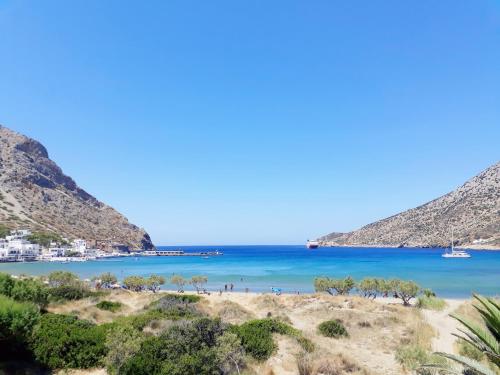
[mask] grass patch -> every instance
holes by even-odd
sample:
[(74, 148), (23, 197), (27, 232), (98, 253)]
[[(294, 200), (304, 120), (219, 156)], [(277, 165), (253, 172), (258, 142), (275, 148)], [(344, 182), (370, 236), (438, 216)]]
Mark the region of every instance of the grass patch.
[(416, 304), (418, 308), (433, 310), (437, 311), (441, 311), (447, 306), (446, 301), (442, 299), (434, 296), (427, 296), (423, 295), (419, 297), (418, 298)]
[(348, 337), (348, 333), (345, 327), (341, 321), (336, 319), (337, 320), (332, 320), (326, 321), (322, 323), (318, 326), (318, 331), (324, 336), (333, 338)]
[(96, 307), (102, 310), (113, 312), (116, 312), (120, 310), (123, 305), (119, 302), (115, 302), (109, 301), (104, 300), (96, 304)]
[(295, 338), (297, 342), (305, 351), (310, 352), (314, 351), (314, 344), (308, 339), (303, 336), (301, 331), (287, 324), (275, 319), (259, 319), (249, 321), (239, 326), (233, 326), (232, 329), (238, 336), (241, 340), (242, 345), (247, 353), (257, 360), (267, 360), (277, 348), (272, 336), (273, 333), (283, 334)]

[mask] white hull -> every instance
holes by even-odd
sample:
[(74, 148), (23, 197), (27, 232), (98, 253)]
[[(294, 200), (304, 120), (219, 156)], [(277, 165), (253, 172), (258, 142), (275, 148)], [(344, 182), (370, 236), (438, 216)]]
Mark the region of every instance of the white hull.
[(441, 254), (443, 258), (470, 258), (471, 256), (471, 255), (465, 252), (459, 251), (461, 252), (453, 251), (455, 252)]

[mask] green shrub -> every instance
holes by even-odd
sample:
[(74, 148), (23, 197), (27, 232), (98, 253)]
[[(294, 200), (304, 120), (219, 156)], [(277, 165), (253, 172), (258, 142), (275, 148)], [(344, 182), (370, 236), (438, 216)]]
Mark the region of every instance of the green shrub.
[(49, 290), (43, 283), (38, 280), (32, 279), (25, 279), (23, 280), (16, 280), (11, 290), (11, 297), (17, 301), (31, 302), (37, 305), (42, 309), (46, 307), (48, 303), (49, 295)]
[(123, 307), (122, 303), (118, 302), (106, 301), (102, 301), (96, 304), (96, 307), (102, 310), (111, 311), (111, 312), (115, 312), (121, 309), (122, 305)]
[(18, 348), (26, 346), (28, 340), (31, 334), (33, 328), (40, 318), (39, 308), (32, 303), (18, 302), (6, 296), (0, 295), (0, 342), (2, 349), (0, 352), (0, 356), (7, 353), (3, 352), (8, 349), (10, 353), (19, 349)]
[(159, 337), (149, 337), (142, 343), (139, 351), (122, 365), (120, 369), (120, 374), (127, 375), (146, 375), (167, 374), (171, 375), (220, 374), (220, 367), (217, 358), (217, 339), (224, 333), (224, 327), (220, 321), (203, 318), (172, 326)]
[(318, 326), (318, 330), (323, 336), (335, 338), (346, 337), (348, 336), (348, 333), (342, 322), (339, 320), (330, 320), (322, 323)]
[(421, 347), (417, 345), (404, 345), (397, 348), (396, 353), (396, 359), (402, 366), (406, 370), (414, 370), (418, 368), (423, 365), (428, 363), (429, 354), (426, 350)]
[(69, 285), (76, 286), (74, 285), (80, 286), (81, 282), (79, 278), (76, 274), (70, 272), (64, 271), (54, 271), (48, 275), (48, 280), (50, 288), (55, 288), (63, 286), (71, 286)]
[(67, 368), (89, 368), (101, 365), (103, 359), (107, 352), (105, 344), (106, 334), (106, 327), (102, 326), (97, 326), (87, 321), (79, 320), (75, 317), (71, 316), (52, 314), (46, 314), (41, 317), (39, 324), (34, 328), (32, 337), (31, 346), (36, 359), (40, 363), (45, 366), (52, 369)]
[(126, 361), (139, 352), (141, 345), (145, 338), (143, 334), (129, 326), (115, 325), (109, 330), (106, 340), (106, 345), (108, 352), (105, 359), (105, 363), (110, 374), (119, 374), (121, 368)]
[(38, 244), (44, 247), (49, 247), (52, 242), (55, 242), (59, 244), (63, 245), (67, 244), (67, 241), (63, 240), (63, 239), (59, 234), (48, 232), (35, 232), (28, 236), (27, 239), (29, 241)]
[(233, 326), (231, 329), (240, 339), (243, 346), (247, 354), (258, 360), (265, 360), (269, 358), (276, 349), (276, 345), (271, 334), (276, 333), (290, 336), (296, 339), (299, 344), (307, 351), (314, 351), (314, 345), (311, 341), (304, 337), (300, 331), (283, 322), (276, 319), (269, 319), (253, 320), (246, 322), (239, 326)]
[(459, 340), (458, 343), (459, 346), (458, 349), (460, 355), (467, 357), (479, 362), (483, 361), (485, 357), (484, 353), (483, 353), (478, 349), (464, 340)]
[(90, 291), (82, 285), (63, 285), (56, 287), (49, 290), (51, 301), (56, 301), (77, 300), (93, 295)]
[(0, 273), (0, 294), (2, 294), (6, 296), (11, 296), (11, 291), (14, 285), (15, 281), (10, 275), (4, 273)]
[(445, 301), (445, 300), (442, 299), (437, 297), (424, 295), (418, 297), (416, 305), (419, 309), (420, 308), (439, 311), (443, 310), (447, 305)]

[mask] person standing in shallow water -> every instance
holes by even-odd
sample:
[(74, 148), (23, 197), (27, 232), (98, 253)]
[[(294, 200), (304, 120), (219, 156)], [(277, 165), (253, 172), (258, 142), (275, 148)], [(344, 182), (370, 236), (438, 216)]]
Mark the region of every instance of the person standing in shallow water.
[(232, 292), (234, 288), (234, 284), (232, 282), (230, 285), (230, 291)]
[(228, 289), (228, 288), (227, 284), (226, 283), (224, 287), (225, 291), (226, 293)]

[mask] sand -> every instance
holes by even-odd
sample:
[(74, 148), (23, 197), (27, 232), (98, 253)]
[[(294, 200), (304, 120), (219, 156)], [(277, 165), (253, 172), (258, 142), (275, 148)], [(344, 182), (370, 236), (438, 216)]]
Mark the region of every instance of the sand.
[[(344, 368), (341, 373), (357, 374), (392, 375), (405, 373), (395, 358), (395, 351), (403, 343), (417, 334), (426, 345), (436, 351), (454, 352), (453, 344), (456, 338), (451, 334), (456, 332), (457, 322), (447, 315), (463, 304), (465, 300), (447, 300), (448, 307), (442, 312), (403, 307), (401, 302), (391, 298), (378, 298), (374, 301), (355, 296), (330, 296), (326, 294), (283, 295), (279, 296), (269, 293), (250, 293), (230, 292), (221, 294), (215, 292), (205, 296), (199, 306), (211, 316), (218, 316), (227, 323), (239, 324), (250, 319), (270, 316), (279, 317), (301, 331), (316, 344), (316, 351), (309, 357), (316, 367), (328, 361)], [(251, 363), (251, 367), (256, 374), (297, 375), (297, 357), (302, 351), (296, 340), (276, 334), (275, 339), (278, 345), (278, 351), (265, 363)], [(96, 301), (82, 300), (71, 304), (53, 307), (51, 311), (62, 313), (78, 312), (80, 317), (100, 323), (110, 321), (119, 314), (99, 311), (95, 306)], [(148, 292), (138, 293), (123, 291), (115, 291), (105, 299), (123, 302), (127, 306), (120, 314), (128, 314), (139, 311), (158, 296)], [(317, 325), (328, 319), (341, 319), (349, 332), (349, 338), (335, 339), (327, 338), (318, 334)], [(106, 373), (99, 369), (94, 372), (70, 372), (75, 375), (86, 374), (100, 375)]]

